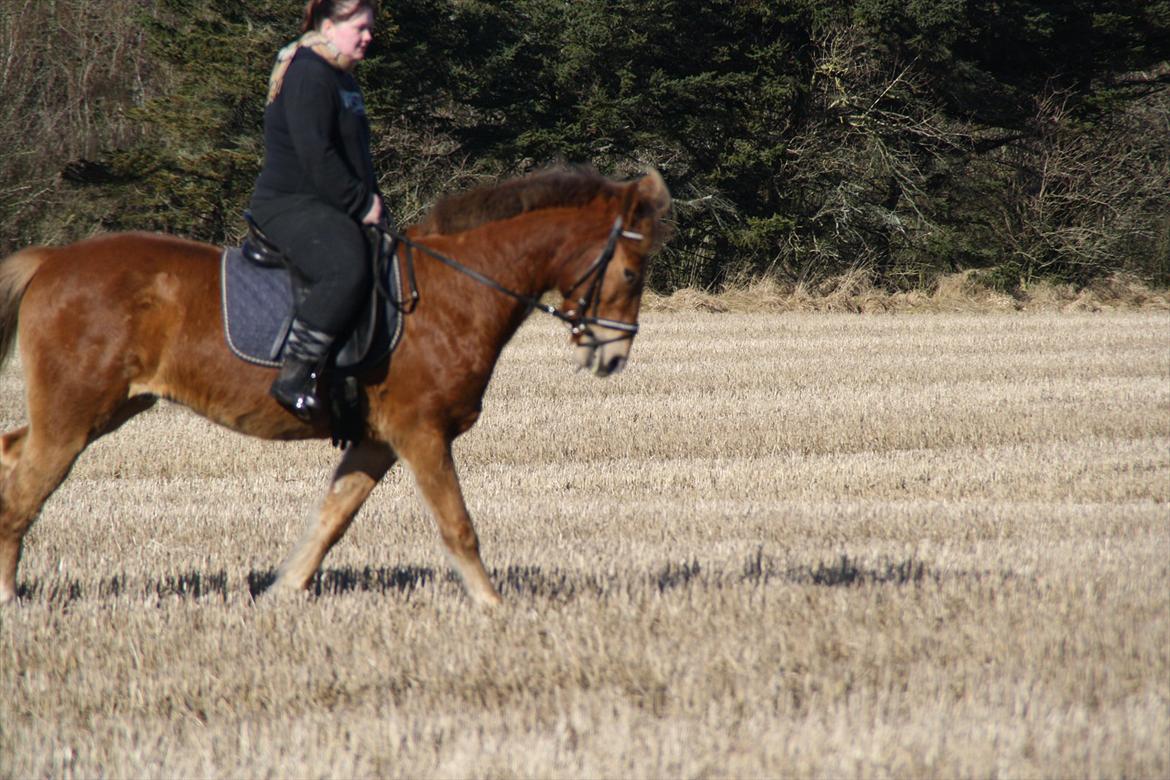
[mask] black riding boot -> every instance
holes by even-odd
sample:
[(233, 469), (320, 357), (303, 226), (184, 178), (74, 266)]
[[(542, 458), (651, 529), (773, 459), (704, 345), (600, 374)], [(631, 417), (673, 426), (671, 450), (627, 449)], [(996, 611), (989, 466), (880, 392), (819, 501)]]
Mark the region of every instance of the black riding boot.
[(270, 389), (270, 394), (287, 409), (304, 421), (311, 421), (323, 408), (323, 403), (317, 394), (317, 380), (325, 358), (334, 340), (334, 336), (312, 329), (298, 319), (294, 319), (283, 351), (284, 361), (280, 372)]

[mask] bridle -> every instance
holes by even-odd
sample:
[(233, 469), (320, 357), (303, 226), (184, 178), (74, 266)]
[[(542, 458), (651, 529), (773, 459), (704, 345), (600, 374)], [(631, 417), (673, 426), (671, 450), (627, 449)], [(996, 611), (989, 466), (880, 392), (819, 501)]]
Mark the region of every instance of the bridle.
[[(619, 216), (615, 220), (602, 251), (564, 295), (566, 299), (588, 283), (585, 293), (574, 301), (575, 307), (564, 312), (553, 306), (542, 302), (536, 297), (512, 290), (488, 276), (401, 234), (391, 231), (383, 233), (390, 241), (385, 257), (392, 258), (399, 244), (407, 249), (404, 253), (411, 292), (408, 300), (399, 302), (399, 309), (406, 314), (413, 312), (421, 297), (415, 280), (412, 250), (416, 250), (443, 263), (489, 288), (520, 301), (530, 308), (543, 312), (565, 323), (573, 336), (588, 338), (584, 345), (591, 348), (634, 338), (639, 329), (638, 323), (613, 320), (599, 316), (603, 281), (620, 239), (640, 241), (644, 239), (644, 234), (623, 229), (623, 219)], [(620, 332), (618, 336), (603, 340), (598, 339), (592, 330), (592, 325)]]

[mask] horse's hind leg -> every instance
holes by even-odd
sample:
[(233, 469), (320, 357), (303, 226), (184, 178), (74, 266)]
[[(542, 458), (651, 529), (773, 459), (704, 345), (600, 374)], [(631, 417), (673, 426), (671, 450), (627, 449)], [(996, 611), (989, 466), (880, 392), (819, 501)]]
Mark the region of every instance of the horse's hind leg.
[(310, 525), (298, 545), (281, 566), (273, 590), (293, 590), (304, 589), (317, 571), (325, 555), (343, 535), (370, 493), (397, 459), (389, 446), (368, 439), (348, 449), (333, 476), (329, 491), (322, 504), (317, 517)]
[[(5, 434), (0, 440), (0, 605), (13, 600), (16, 594), (16, 576), (24, 537), (35, 519), (42, 505), (63, 481), (80, 453), (94, 440), (117, 429), (131, 418), (154, 405), (157, 399), (152, 396), (138, 396), (128, 399), (120, 391), (107, 403), (91, 405), (73, 404), (74, 413), (50, 420), (43, 412), (35, 413), (30, 399), (30, 425)], [(98, 413), (112, 405), (113, 412)]]
[[(120, 379), (101, 383), (96, 372), (83, 378), (74, 377), (58, 363), (30, 359), (27, 372), (29, 425), (0, 436), (0, 605), (16, 597), (16, 576), (24, 538), (44, 503), (66, 477), (79, 454), (95, 439), (119, 427), (132, 417), (154, 404), (154, 396), (127, 397), (128, 387)], [(29, 355), (41, 354), (31, 342), (24, 351)]]
[[(0, 436), (0, 483), (7, 477), (20, 459), (28, 433), (28, 426), (22, 426)], [(138, 414), (152, 407), (157, 401), (157, 397), (150, 395), (142, 395), (131, 398), (116, 411), (97, 435), (105, 435), (114, 431)]]
[(16, 575), (24, 537), (46, 500), (64, 480), (79, 454), (94, 440), (117, 429), (134, 416), (151, 407), (158, 400), (152, 396), (137, 396), (117, 405), (111, 414), (94, 415), (93, 427), (62, 425), (59, 419), (39, 426), (35, 424), (10, 432), (0, 439), (0, 605), (10, 601), (16, 596)]
[(35, 429), (19, 439), (20, 456), (0, 485), (0, 604), (12, 601), (16, 595), (16, 575), (24, 537), (44, 502), (64, 479), (76, 458), (86, 444), (86, 436), (57, 436), (45, 434)]

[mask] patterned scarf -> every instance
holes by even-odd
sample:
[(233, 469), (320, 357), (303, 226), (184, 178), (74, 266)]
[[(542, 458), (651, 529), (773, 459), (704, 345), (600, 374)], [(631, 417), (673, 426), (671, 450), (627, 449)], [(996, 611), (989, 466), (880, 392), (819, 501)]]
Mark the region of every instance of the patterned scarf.
[(314, 30), (306, 33), (279, 51), (274, 68), (270, 77), (267, 99), (267, 103), (272, 103), (280, 93), (285, 75), (290, 64), (297, 51), (303, 47), (308, 47), (338, 70), (349, 71), (355, 63), (354, 59), (344, 55), (321, 33)]

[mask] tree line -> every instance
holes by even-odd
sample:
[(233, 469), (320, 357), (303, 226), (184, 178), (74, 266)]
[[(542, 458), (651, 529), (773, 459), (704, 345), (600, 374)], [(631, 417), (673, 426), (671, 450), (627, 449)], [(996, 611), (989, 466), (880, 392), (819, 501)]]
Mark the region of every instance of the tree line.
[[(1162, 285), (1170, 280), (1170, 0), (1125, 0), (636, 0), (394, 0), (382, 3), (376, 45), (358, 71), (373, 126), (375, 155), (388, 205), (401, 223), (414, 221), (439, 194), (558, 163), (592, 165), (608, 175), (631, 176), (651, 165), (662, 171), (675, 196), (675, 236), (654, 266), (651, 284), (659, 290), (723, 284), (765, 276), (807, 283), (858, 270), (889, 289), (927, 287), (942, 273), (973, 269), (989, 284), (1010, 291), (1044, 276), (1083, 285), (1099, 275), (1124, 271)], [(289, 0), (0, 0), (0, 190), (0, 251), (77, 238), (98, 230), (157, 229), (219, 244), (239, 240), (244, 207), (261, 162), (265, 85), (276, 50), (296, 35), (300, 3)]]

